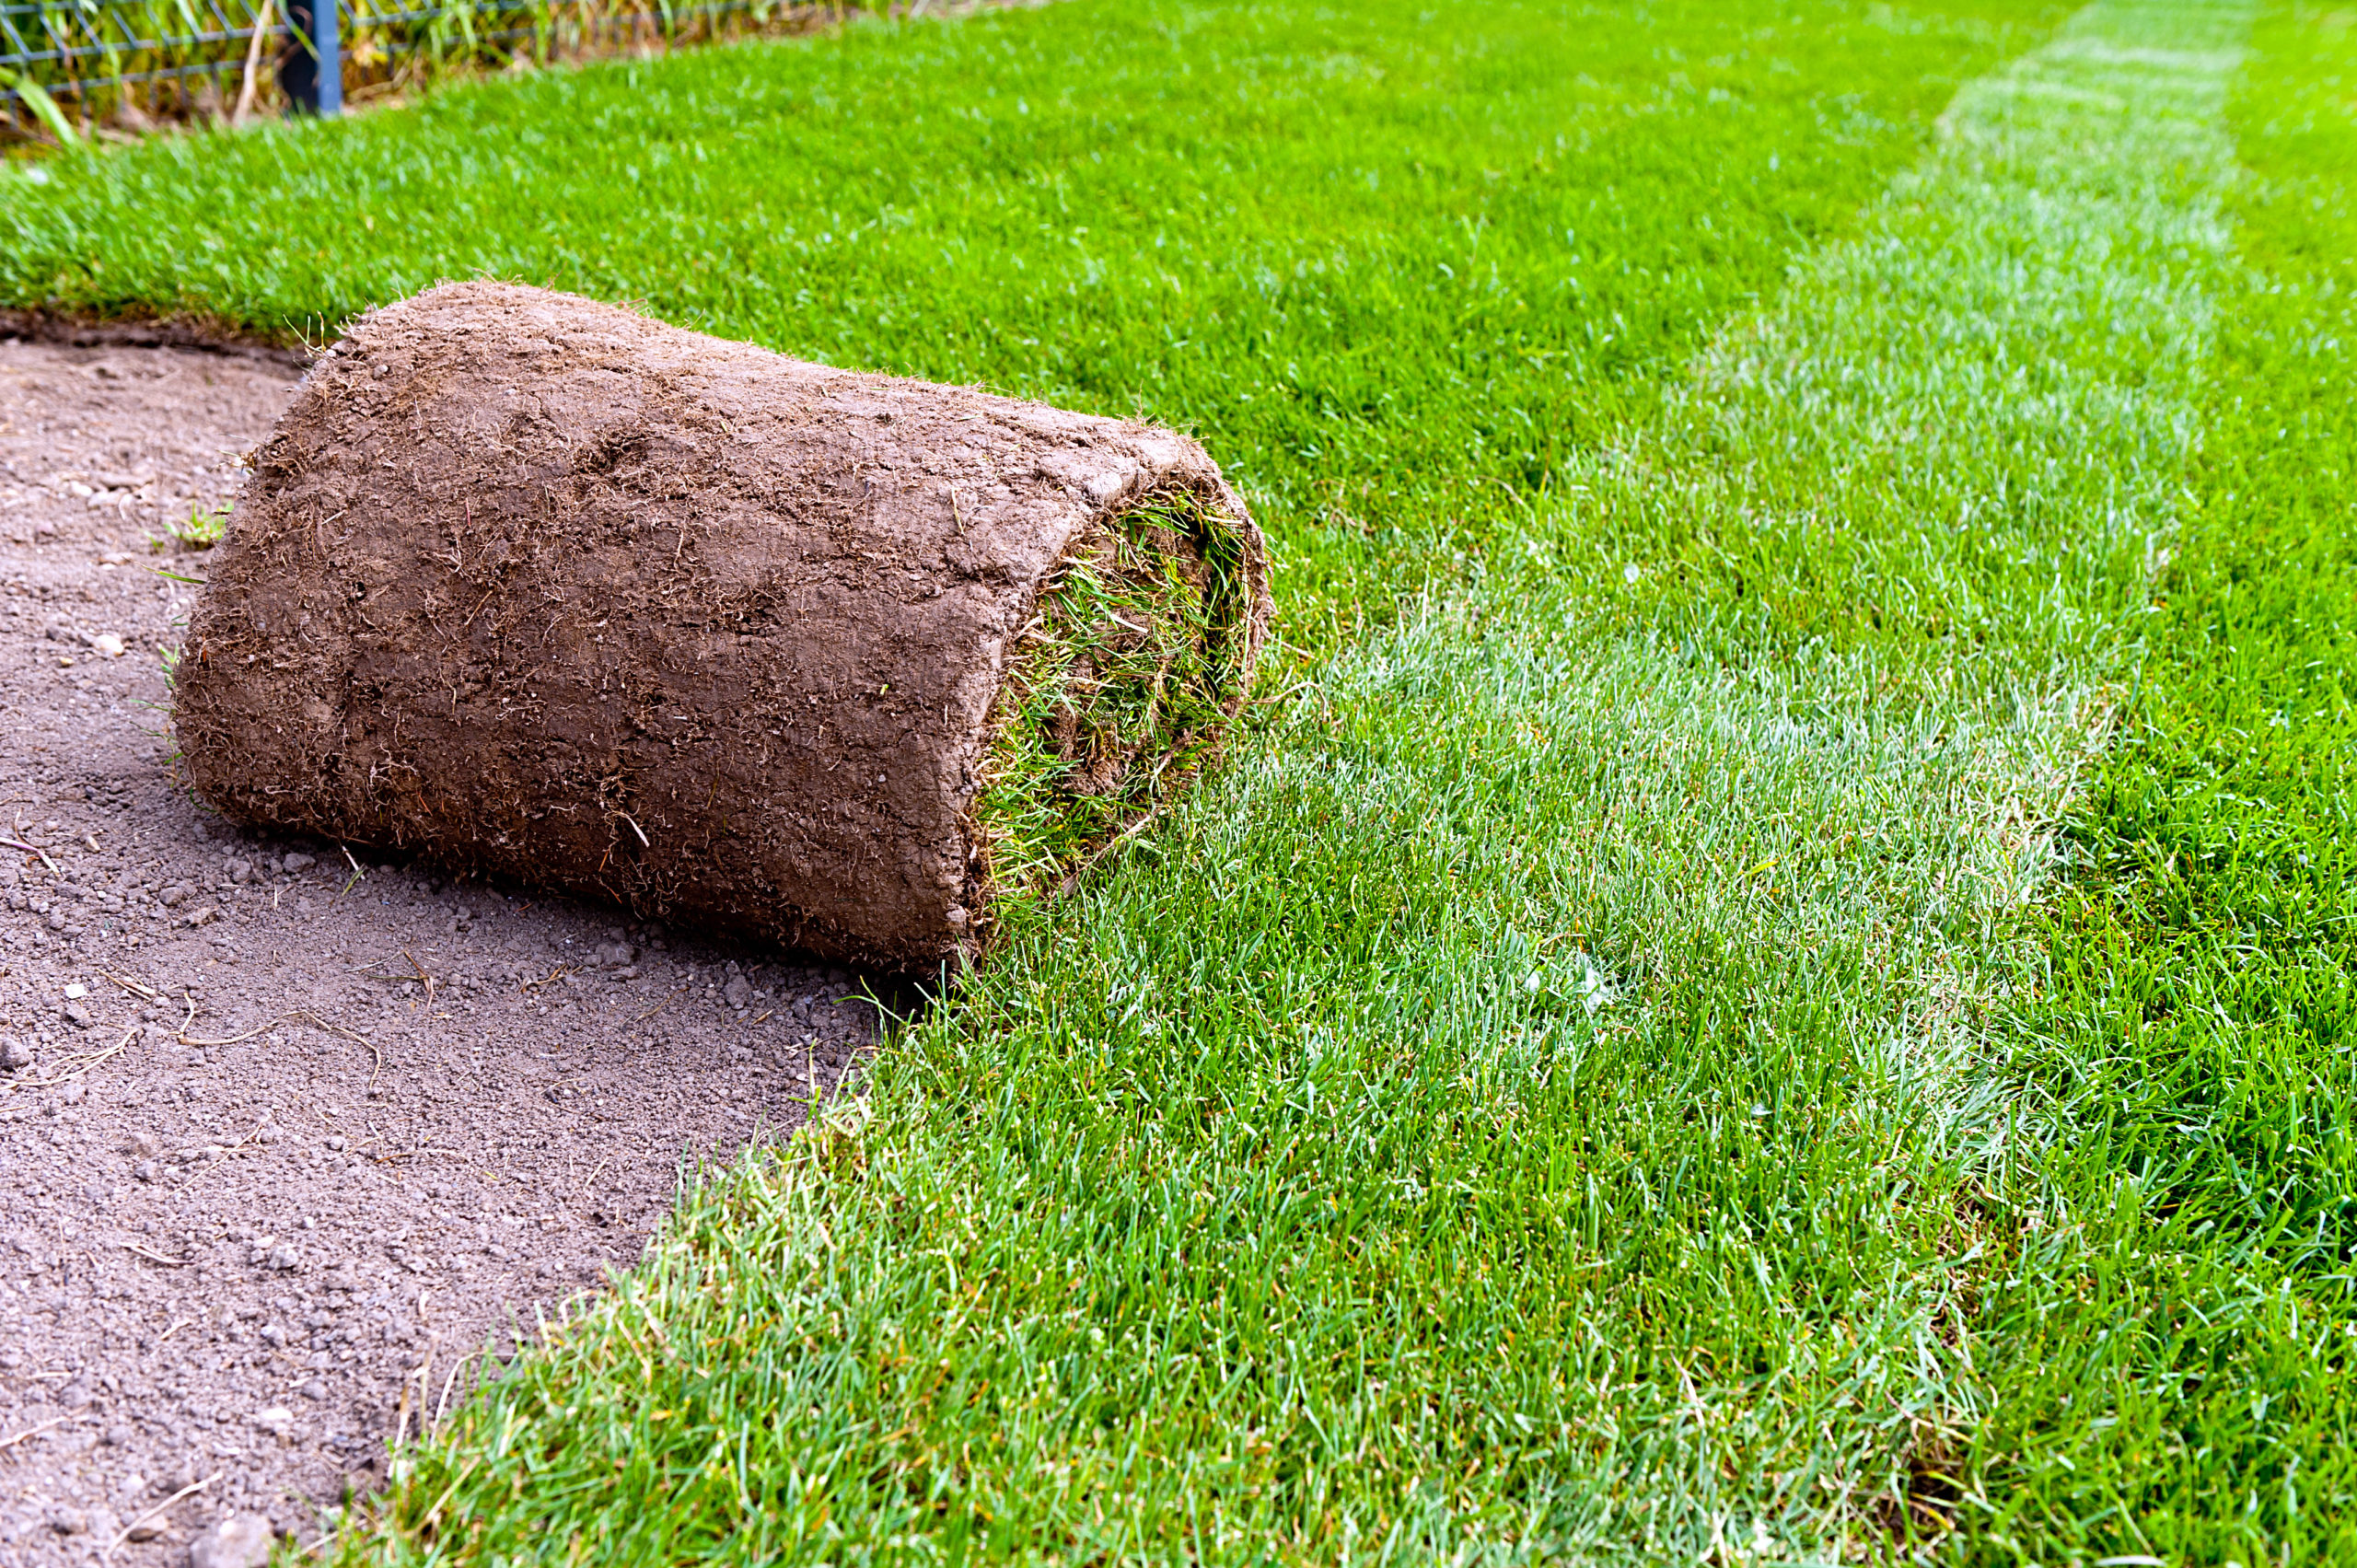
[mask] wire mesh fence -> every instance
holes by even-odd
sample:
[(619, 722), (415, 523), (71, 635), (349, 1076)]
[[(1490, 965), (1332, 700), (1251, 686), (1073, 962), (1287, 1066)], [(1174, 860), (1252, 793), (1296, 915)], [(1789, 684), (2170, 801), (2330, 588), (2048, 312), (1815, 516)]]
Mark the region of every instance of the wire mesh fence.
[(396, 93), (449, 67), (552, 63), (820, 25), (870, 6), (874, 0), (708, 0), (702, 4), (671, 4), (667, 0), (461, 0), (424, 6), (401, 0), (321, 0), (315, 19), (312, 0), (0, 0), (0, 137), (63, 142), (140, 133), (159, 122), (307, 110), (334, 111), (343, 102)]

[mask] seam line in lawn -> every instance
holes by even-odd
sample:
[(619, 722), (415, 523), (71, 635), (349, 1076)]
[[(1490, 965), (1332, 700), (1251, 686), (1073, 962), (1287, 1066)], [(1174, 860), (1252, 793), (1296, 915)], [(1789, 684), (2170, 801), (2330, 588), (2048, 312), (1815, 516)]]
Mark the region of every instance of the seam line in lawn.
[[(2033, 958), (2020, 915), (2051, 888), (2057, 824), (2142, 659), (2137, 630), (2177, 532), (2228, 238), (2223, 204), (2235, 170), (2223, 110), (2248, 7), (2114, 2), (2088, 7), (2051, 44), (1959, 93), (1934, 154), (1898, 181), (1860, 238), (1812, 257), (1773, 309), (1721, 334), (1659, 421), (1575, 470), (1561, 499), (1480, 591), (1438, 606), (1305, 701), (1319, 714), (1407, 704), (1441, 717), (1499, 772), (1573, 774), (1587, 786), (1542, 815), (1583, 819), (1571, 853), (1514, 876), (1522, 929), (1580, 931), (1574, 981), (1598, 1007), (1667, 1011), (1702, 955), (1741, 954), (1817, 1003), (1808, 1034), (1782, 1040), (1775, 1003), (1729, 988), (1744, 1051), (1793, 1053), (1798, 1082), (1850, 1071), (1871, 1087), (1845, 1108), (1920, 1167), (1889, 1186), (1883, 1223), (1902, 1234), (1835, 1379), (1904, 1419), (1852, 1438), (1848, 1453), (1776, 1451), (1825, 1410), (1756, 1414), (1743, 1442), (1695, 1442), (1677, 1493), (1712, 1516), (1711, 1539), (1838, 1535), (1857, 1492), (1906, 1487), (1909, 1469), (1954, 1463), (1984, 1402), (1964, 1331), (1974, 1275), (1948, 1260), (1976, 1248), (1969, 1212), (1911, 1235), (1901, 1206), (1956, 1202), (1975, 1168), (2003, 1156), (2008, 1093), (1987, 1062), (1989, 1019)], [(1851, 1477), (1821, 1518), (1768, 1478), (1815, 1469)], [(1306, 786), (1317, 755), (1283, 750), (1256, 761), (1267, 795)], [(1805, 1324), (1805, 1272), (1788, 1269), (1775, 1308)], [(1653, 1086), (1666, 1100), (1711, 1096), (1701, 1072)], [(1492, 1055), (1530, 1071), (1548, 1054), (1525, 1038)], [(1779, 593), (1824, 600), (1814, 621), (1770, 602)], [(1713, 593), (1711, 574), (1750, 576), (1751, 598)]]
[[(1814, 766), (1831, 765), (1845, 735), (1876, 735), (1900, 749), (1847, 781), (1895, 792), (1875, 809), (1884, 831), (1945, 834), (1954, 863), (1927, 887), (1887, 887), (1890, 916), (1980, 982), (1946, 999), (1951, 1024), (2010, 979), (2011, 966), (1964, 958), (2003, 948), (2011, 912), (2040, 895), (2054, 866), (2053, 830), (2140, 662), (2139, 624), (2177, 534), (2228, 236), (2222, 204), (2235, 173), (2223, 108), (2248, 8), (2145, 2), (2090, 6), (2054, 42), (1959, 93), (1934, 156), (1899, 179), (1862, 237), (1810, 259), (1775, 309), (1720, 334), (1659, 422), (1573, 471), (1559, 515), (1525, 542), (1541, 575), (1605, 581), (1619, 568), (1626, 592), (1563, 599), (1557, 641), (1626, 665), (1610, 691), (1678, 690), (1672, 728), (1747, 727), (1757, 756), (1792, 755), (1815, 721)], [(1509, 573), (1441, 622), (1515, 619), (1529, 574)], [(1724, 577), (1754, 567), (1751, 595), (1686, 592), (1698, 566)], [(1917, 1042), (1925, 1060), (1956, 1061), (1966, 1034), (1933, 1026)], [(1795, 844), (1759, 838), (1733, 860), (1790, 862)], [(1814, 621), (1771, 600), (1780, 588), (1795, 603), (1817, 594)]]

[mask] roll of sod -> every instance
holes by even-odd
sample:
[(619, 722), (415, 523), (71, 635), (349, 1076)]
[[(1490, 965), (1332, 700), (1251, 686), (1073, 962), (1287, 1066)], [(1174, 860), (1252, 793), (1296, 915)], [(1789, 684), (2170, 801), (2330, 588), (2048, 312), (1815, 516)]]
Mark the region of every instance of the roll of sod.
[(1197, 443), (1170, 431), (907, 379), (833, 370), (551, 292), (472, 282), (446, 285), (368, 315), (317, 363), (254, 465), (193, 615), (175, 682), (174, 726), (194, 788), (232, 818), (392, 850), (869, 965), (917, 970), (981, 951), (1008, 898), (1048, 889), (1198, 771), (1239, 708), (1269, 615), (1266, 553), (1249, 514)]

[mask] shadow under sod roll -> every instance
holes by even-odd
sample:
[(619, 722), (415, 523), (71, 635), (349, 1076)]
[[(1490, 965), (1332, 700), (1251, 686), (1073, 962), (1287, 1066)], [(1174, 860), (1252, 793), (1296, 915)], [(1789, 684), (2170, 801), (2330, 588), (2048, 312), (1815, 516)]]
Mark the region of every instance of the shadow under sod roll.
[(233, 818), (387, 848), (855, 962), (910, 970), (979, 953), (1001, 900), (1046, 889), (1196, 772), (1244, 700), (1270, 613), (1266, 551), (1247, 509), (1198, 444), (1172, 431), (907, 379), (832, 370), (566, 295), (485, 282), (447, 285), (365, 316), (315, 366), (254, 465), (195, 609), (176, 679), (173, 723), (195, 789)]

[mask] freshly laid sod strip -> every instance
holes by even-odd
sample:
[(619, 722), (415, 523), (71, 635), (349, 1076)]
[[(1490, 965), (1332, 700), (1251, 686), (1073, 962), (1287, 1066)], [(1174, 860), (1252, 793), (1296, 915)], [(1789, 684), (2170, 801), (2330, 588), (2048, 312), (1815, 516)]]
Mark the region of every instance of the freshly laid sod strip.
[(2154, 575), (2176, 538), (2225, 251), (2223, 99), (2241, 10), (2121, 0), (1957, 98), (1940, 145), (1845, 241), (1804, 263), (1774, 308), (1722, 333), (1682, 386), (1491, 544), (1478, 580), (1295, 691), (1257, 750), (894, 1046), (864, 1104), (691, 1192), (649, 1265), (530, 1353), (416, 1451), (354, 1557), (818, 1560), (1376, 1560), (1872, 1555), (1986, 1519), (1968, 1460), (1992, 1401), (1979, 1323), (2020, 1226), (1999, 1197), (2013, 1082), (1985, 1057), (2054, 856), (2049, 826), (2133, 675)]
[(2210, 419), (2186, 521), (2144, 624), (2154, 649), (2123, 710), (2120, 738), (2070, 825), (2079, 869), (2043, 935), (2052, 954), (2019, 1018), (2009, 1097), (2023, 1108), (2022, 1138), (1992, 1175), (2010, 1218), (2005, 1256), (1980, 1307), (1980, 1361), (1996, 1396), (1972, 1451), (1991, 1555), (2067, 1560), (2131, 1552), (2173, 1562), (2344, 1562), (2357, 1559), (2357, 1311), (2349, 1274), (2357, 1219), (2357, 726), (2349, 671), (2357, 668), (2357, 35), (2346, 13), (2282, 5), (2261, 26), (2233, 109), (2246, 179), (2235, 203), (2245, 273), (2222, 307)]
[(182, 314), (319, 341), (353, 314), (447, 280), (487, 275), (643, 305), (659, 319), (846, 366), (986, 386), (1083, 411), (1171, 423), (1204, 438), (1280, 548), (1293, 643), (1388, 618), (1407, 560), (1452, 550), (1643, 396), (1723, 316), (1775, 287), (1787, 255), (1843, 222), (1903, 162), (1958, 82), (2020, 50), (2068, 7), (2055, 0), (1852, 0), (1799, 7), (1757, 0), (1566, 5), (1519, 0), (1434, 10), (1422, 0), (1349, 0), (1347, 5), (1078, 1), (948, 23), (854, 26), (844, 39), (759, 44), (450, 89), (411, 111), (191, 136), (48, 162), (45, 185), (0, 178), (0, 305)]

